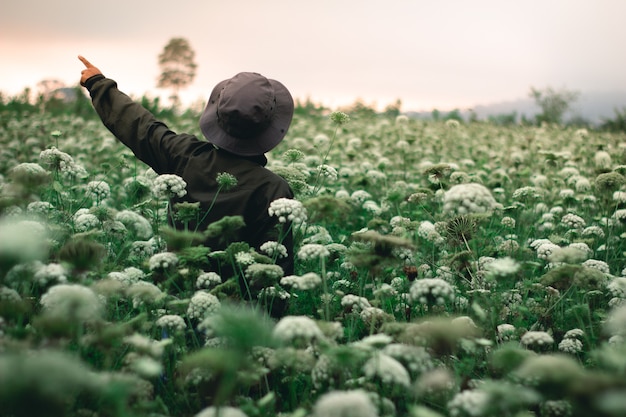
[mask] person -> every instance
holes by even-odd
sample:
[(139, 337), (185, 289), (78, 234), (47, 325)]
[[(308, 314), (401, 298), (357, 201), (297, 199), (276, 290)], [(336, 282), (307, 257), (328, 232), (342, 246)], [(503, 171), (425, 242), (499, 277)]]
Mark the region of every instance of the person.
[[(279, 223), (278, 218), (269, 215), (268, 209), (271, 202), (280, 198), (293, 198), (293, 191), (284, 179), (266, 168), (267, 160), (264, 154), (279, 144), (286, 135), (293, 116), (294, 104), (291, 94), (283, 84), (253, 72), (242, 72), (217, 84), (212, 91), (199, 121), (200, 130), (207, 140), (202, 140), (192, 134), (176, 134), (141, 105), (119, 90), (115, 81), (104, 76), (100, 70), (79, 54), (79, 59), (85, 66), (81, 73), (80, 84), (88, 90), (94, 107), (105, 126), (142, 161), (148, 165), (158, 174), (176, 174), (186, 182), (186, 195), (170, 199), (170, 208), (178, 202), (199, 203), (202, 220), (197, 224), (188, 224), (191, 230), (203, 231), (209, 224), (228, 216), (242, 216), (245, 224), (234, 240), (246, 242), (258, 251), (264, 242), (279, 241), (287, 248), (287, 256), (276, 261), (286, 275), (294, 274), (293, 239), (289, 223)], [(237, 179), (233, 189), (218, 191), (217, 174), (228, 173)], [(225, 244), (216, 237), (204, 242), (212, 250), (222, 250)], [(167, 222), (179, 230), (184, 226), (169, 212)]]

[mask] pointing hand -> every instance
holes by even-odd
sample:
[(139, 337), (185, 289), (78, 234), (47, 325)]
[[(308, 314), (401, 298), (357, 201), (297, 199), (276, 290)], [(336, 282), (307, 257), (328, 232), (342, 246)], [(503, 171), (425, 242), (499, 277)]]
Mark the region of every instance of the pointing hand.
[(102, 72), (85, 58), (79, 54), (78, 59), (87, 67), (81, 71), (80, 85), (84, 86), (86, 81), (90, 78), (95, 75), (102, 74)]

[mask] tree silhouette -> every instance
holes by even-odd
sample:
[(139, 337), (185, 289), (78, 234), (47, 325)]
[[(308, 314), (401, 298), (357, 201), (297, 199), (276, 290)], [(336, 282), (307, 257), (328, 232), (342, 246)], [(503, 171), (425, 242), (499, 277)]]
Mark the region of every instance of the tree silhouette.
[(179, 100), (179, 90), (185, 87), (191, 83), (195, 77), (197, 65), (195, 62), (195, 53), (186, 39), (182, 38), (172, 38), (164, 48), (159, 57), (159, 64), (161, 71), (157, 86), (159, 88), (170, 88), (172, 91), (170, 98), (175, 105)]
[(531, 88), (529, 95), (542, 110), (536, 117), (538, 123), (545, 122), (558, 124), (562, 122), (563, 115), (569, 110), (571, 106), (579, 97), (579, 92), (571, 91), (564, 89), (558, 91), (550, 87), (543, 90), (539, 90), (532, 87)]

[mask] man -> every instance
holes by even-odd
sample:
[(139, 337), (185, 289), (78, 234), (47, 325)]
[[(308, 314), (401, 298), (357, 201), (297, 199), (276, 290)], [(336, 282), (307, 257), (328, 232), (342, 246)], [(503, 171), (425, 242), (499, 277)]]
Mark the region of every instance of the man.
[[(282, 231), (277, 230), (278, 218), (269, 216), (268, 209), (271, 202), (279, 198), (293, 198), (293, 193), (286, 181), (265, 168), (268, 159), (263, 155), (280, 143), (286, 134), (293, 116), (294, 104), (289, 91), (279, 82), (251, 72), (242, 72), (216, 85), (200, 118), (200, 128), (207, 141), (201, 140), (191, 134), (176, 134), (143, 107), (118, 90), (116, 82), (105, 77), (100, 70), (83, 57), (79, 56), (86, 68), (82, 70), (80, 84), (88, 89), (95, 109), (106, 127), (140, 159), (160, 174), (174, 174), (180, 176), (187, 184), (185, 197), (171, 199), (170, 206), (183, 201), (200, 203), (200, 223), (190, 225), (191, 229), (204, 230), (207, 225), (228, 216), (242, 216), (245, 223), (236, 240), (245, 241), (258, 250), (264, 242), (282, 239), (281, 243), (287, 248), (288, 256), (277, 261), (287, 275), (293, 274), (293, 241), (289, 223), (281, 225)], [(216, 178), (219, 173), (228, 173), (236, 177), (236, 186), (228, 190), (220, 190)], [(218, 238), (204, 242), (213, 250), (225, 249)], [(181, 224), (171, 217), (171, 212), (167, 221), (178, 228), (182, 228)]]

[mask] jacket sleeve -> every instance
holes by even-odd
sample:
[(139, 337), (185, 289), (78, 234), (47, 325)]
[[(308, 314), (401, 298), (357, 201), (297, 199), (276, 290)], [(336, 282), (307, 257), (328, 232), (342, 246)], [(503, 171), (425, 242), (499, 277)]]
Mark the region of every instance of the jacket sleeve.
[(132, 150), (137, 157), (155, 170), (158, 174), (175, 173), (176, 168), (188, 152), (193, 143), (199, 142), (195, 136), (183, 134), (179, 135), (171, 131), (163, 122), (159, 121), (145, 108), (118, 89), (116, 82), (101, 75), (97, 75), (87, 80), (85, 85), (89, 92), (95, 109), (105, 126), (112, 132), (114, 136)]

